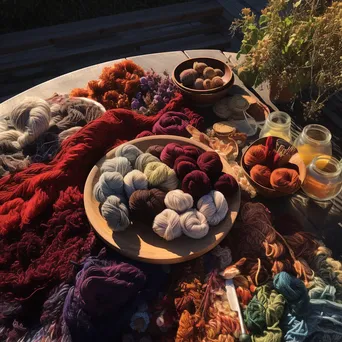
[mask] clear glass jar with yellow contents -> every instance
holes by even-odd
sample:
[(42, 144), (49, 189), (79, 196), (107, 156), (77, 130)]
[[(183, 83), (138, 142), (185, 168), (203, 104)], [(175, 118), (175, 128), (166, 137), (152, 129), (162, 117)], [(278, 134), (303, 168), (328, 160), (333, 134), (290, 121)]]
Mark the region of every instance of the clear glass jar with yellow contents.
[(273, 136), (281, 138), (286, 141), (291, 142), (291, 118), (287, 113), (279, 111), (274, 112), (270, 113), (261, 131), (259, 136), (260, 138), (264, 137)]
[(302, 185), (303, 191), (310, 197), (316, 200), (323, 201), (332, 199), (338, 195), (341, 190), (342, 184), (342, 162), (331, 156), (324, 155), (315, 157), (307, 167), (307, 172), (306, 177)]
[(331, 135), (330, 131), (324, 126), (315, 124), (311, 124), (304, 127), (303, 131), (297, 138), (294, 143), (294, 145), (297, 149), (301, 158), (304, 161), (305, 165), (309, 165), (310, 163), (316, 156), (323, 155), (331, 156), (332, 152)]

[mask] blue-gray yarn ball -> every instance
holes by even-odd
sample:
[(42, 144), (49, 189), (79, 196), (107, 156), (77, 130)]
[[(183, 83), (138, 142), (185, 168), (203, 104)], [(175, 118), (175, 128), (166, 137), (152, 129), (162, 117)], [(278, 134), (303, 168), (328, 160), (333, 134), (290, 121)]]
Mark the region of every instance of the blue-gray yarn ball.
[(108, 172), (119, 172), (123, 177), (132, 170), (132, 167), (130, 162), (127, 158), (123, 157), (114, 157), (116, 158), (109, 159), (105, 161), (102, 165), (100, 169), (101, 173)]
[(100, 176), (99, 180), (94, 187), (93, 192), (94, 196), (98, 202), (103, 203), (109, 195), (123, 195), (124, 187), (123, 189), (124, 183), (123, 178), (121, 174), (118, 172), (105, 172)]
[(107, 222), (108, 226), (115, 232), (124, 231), (130, 224), (129, 211), (126, 205), (119, 197), (113, 195), (108, 197), (101, 207), (101, 213), (104, 218)]
[(124, 157), (128, 159), (133, 167), (134, 167), (137, 157), (143, 153), (140, 149), (133, 145), (129, 144), (124, 144), (120, 146), (119, 146), (116, 151), (115, 154), (116, 157)]

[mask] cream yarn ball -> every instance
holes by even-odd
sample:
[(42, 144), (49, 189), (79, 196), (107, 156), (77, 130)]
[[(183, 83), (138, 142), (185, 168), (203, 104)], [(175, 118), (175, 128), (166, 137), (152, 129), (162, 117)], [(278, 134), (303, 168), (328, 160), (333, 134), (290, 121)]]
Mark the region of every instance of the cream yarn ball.
[(121, 174), (117, 172), (105, 172), (100, 176), (99, 180), (94, 187), (93, 192), (94, 196), (98, 202), (103, 203), (109, 195), (122, 195), (123, 193), (123, 187), (124, 183), (123, 178)]
[(107, 222), (108, 226), (115, 232), (123, 231), (130, 225), (129, 212), (128, 208), (123, 202), (121, 198), (117, 196), (111, 195), (106, 200), (101, 207), (101, 211), (102, 215)]
[(44, 100), (39, 98), (33, 97), (29, 97), (15, 107), (12, 111), (10, 115), (10, 120), (15, 129), (23, 133), (17, 140), (21, 147), (23, 147), (37, 139), (40, 135), (49, 129), (49, 125), (51, 118), (51, 113), (49, 104)]
[(170, 191), (166, 194), (166, 195), (164, 200), (166, 207), (175, 211), (178, 213), (182, 213), (186, 211), (192, 207), (193, 205), (193, 199), (191, 195), (183, 192), (182, 190), (178, 189)]
[(218, 224), (226, 217), (228, 210), (228, 204), (224, 196), (221, 192), (213, 190), (208, 194), (201, 197), (198, 201), (197, 205), (197, 209), (206, 217), (209, 224), (213, 226)]
[(152, 227), (153, 231), (161, 237), (168, 241), (172, 240), (182, 235), (182, 231), (179, 214), (170, 209), (165, 209), (159, 214), (155, 218)]
[(148, 188), (148, 183), (147, 178), (145, 174), (138, 170), (133, 170), (127, 174), (123, 179), (124, 183), (124, 189), (126, 194), (128, 198), (131, 196), (134, 191), (139, 190), (143, 190)]
[(123, 144), (116, 149), (115, 154), (116, 157), (126, 157), (130, 162), (133, 167), (135, 164), (135, 162), (138, 156), (143, 153), (140, 149), (133, 145), (129, 144)]
[(195, 209), (191, 209), (186, 212), (180, 216), (180, 221), (183, 233), (189, 237), (195, 239), (199, 239), (203, 238), (207, 234), (209, 230), (209, 226), (207, 221), (204, 215), (200, 212)]
[(114, 157), (116, 158), (109, 159), (105, 161), (102, 165), (100, 169), (101, 173), (106, 172), (119, 172), (123, 177), (132, 170), (132, 167), (130, 162), (127, 158), (123, 157)]
[(147, 165), (144, 172), (148, 180), (149, 185), (151, 188), (155, 187), (159, 188), (164, 191), (168, 191), (176, 189), (178, 186), (178, 179), (174, 170), (169, 167), (165, 164), (161, 162), (152, 162)]
[(144, 172), (146, 165), (152, 162), (160, 162), (160, 159), (153, 155), (149, 153), (141, 153), (137, 158), (135, 162), (135, 169), (140, 170), (138, 171)]

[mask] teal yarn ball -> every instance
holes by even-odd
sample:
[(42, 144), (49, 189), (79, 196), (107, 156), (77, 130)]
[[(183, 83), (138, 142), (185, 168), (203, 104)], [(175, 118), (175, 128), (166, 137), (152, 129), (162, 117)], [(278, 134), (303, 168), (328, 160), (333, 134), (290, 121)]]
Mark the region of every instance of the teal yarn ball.
[(108, 197), (101, 207), (101, 213), (104, 218), (107, 222), (108, 225), (114, 232), (123, 231), (130, 225), (129, 211), (126, 205), (120, 197), (112, 195)]
[(273, 284), (276, 290), (281, 294), (282, 294), (290, 306), (292, 310), (297, 316), (301, 316), (306, 314), (309, 310), (309, 306), (310, 302), (309, 295), (304, 283), (299, 279), (286, 272), (280, 272), (274, 277)]
[(116, 158), (109, 159), (105, 161), (102, 165), (100, 169), (101, 173), (108, 172), (119, 172), (123, 177), (132, 170), (132, 167), (130, 162), (127, 158), (123, 157), (114, 157)]
[(93, 192), (94, 196), (98, 202), (103, 203), (109, 195), (122, 195), (124, 190), (124, 180), (122, 176), (119, 172), (105, 172), (100, 176), (99, 180), (94, 187)]
[(140, 149), (133, 145), (129, 144), (123, 144), (116, 149), (115, 154), (116, 157), (124, 157), (128, 159), (132, 166), (133, 167), (134, 167), (136, 159), (143, 153)]

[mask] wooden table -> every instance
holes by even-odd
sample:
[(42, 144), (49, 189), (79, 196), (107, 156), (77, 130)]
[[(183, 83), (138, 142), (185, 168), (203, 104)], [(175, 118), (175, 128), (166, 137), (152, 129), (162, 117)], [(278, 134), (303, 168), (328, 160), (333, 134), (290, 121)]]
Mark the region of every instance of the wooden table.
[[(257, 197), (256, 200), (262, 202), (271, 210), (274, 215), (278, 215), (286, 213), (293, 215), (301, 222), (305, 230), (312, 232), (319, 236), (334, 253), (336, 258), (342, 256), (342, 217), (342, 193), (334, 200), (323, 203), (319, 203), (310, 199), (301, 191), (292, 196), (278, 199), (268, 200)], [(78, 70), (53, 79), (32, 88), (0, 104), (0, 118), (9, 114), (13, 107), (19, 103), (27, 96), (37, 96), (41, 98), (49, 98), (54, 92), (61, 93), (69, 93), (74, 87), (84, 87), (89, 80), (98, 78), (103, 67), (110, 65), (121, 60), (116, 60), (108, 62), (102, 63)], [(126, 58), (132, 60), (146, 70), (152, 68), (158, 73), (166, 71), (171, 73), (175, 66), (186, 59), (203, 56), (216, 58), (228, 63), (234, 63), (236, 59), (236, 54), (217, 50), (186, 50), (184, 51), (178, 51), (137, 56)], [(235, 74), (235, 79), (234, 92), (245, 93), (256, 96), (269, 106), (272, 111), (277, 109), (270, 100), (268, 94), (268, 89), (264, 87), (259, 88), (252, 92), (246, 88)], [(293, 138), (295, 138), (302, 129), (293, 122), (292, 127)], [(203, 112), (208, 117), (214, 118), (214, 115), (209, 108)]]

